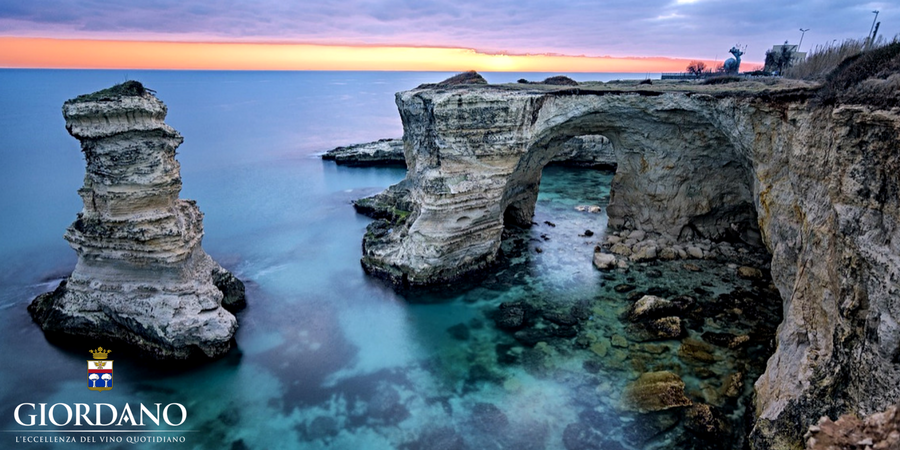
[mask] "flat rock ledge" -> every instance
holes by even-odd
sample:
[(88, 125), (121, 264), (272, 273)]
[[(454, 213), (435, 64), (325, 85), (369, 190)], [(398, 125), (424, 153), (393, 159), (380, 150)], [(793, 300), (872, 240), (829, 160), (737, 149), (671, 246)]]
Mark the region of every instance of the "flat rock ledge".
[[(373, 142), (337, 147), (322, 154), (321, 159), (329, 161), (333, 161), (337, 164), (355, 167), (373, 167), (386, 166), (407, 167), (404, 151), (404, 146), (402, 138), (386, 138)], [(616, 161), (612, 146), (608, 138), (601, 135), (584, 135), (573, 137), (560, 144), (559, 154), (551, 160), (551, 164), (609, 170), (614, 170), (616, 166)]]
[(107, 347), (122, 342), (156, 359), (184, 359), (222, 356), (233, 346), (237, 322), (232, 312), (245, 306), (244, 284), (209, 257), (201, 247), (203, 215), (194, 201), (178, 199), (181, 188), (180, 165), (175, 159), (175, 151), (184, 138), (165, 123), (166, 106), (138, 82), (130, 81), (110, 88), (69, 100), (62, 106), (68, 132), (81, 142), (87, 165), (84, 185), (79, 191), (85, 206), (64, 236), (79, 257), (76, 268), (55, 290), (38, 296), (28, 307), (29, 313), (47, 335), (88, 339)]
[(402, 139), (382, 139), (374, 142), (337, 147), (322, 154), (322, 159), (332, 161), (339, 165), (344, 165), (361, 167), (382, 166), (399, 166), (406, 167)]

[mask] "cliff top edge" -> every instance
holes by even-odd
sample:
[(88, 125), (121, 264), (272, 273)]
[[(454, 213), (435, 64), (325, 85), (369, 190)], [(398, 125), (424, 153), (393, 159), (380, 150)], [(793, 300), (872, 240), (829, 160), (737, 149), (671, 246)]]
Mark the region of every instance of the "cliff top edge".
[(138, 81), (131, 80), (88, 94), (79, 95), (73, 99), (70, 99), (65, 102), (67, 104), (106, 101), (114, 100), (123, 97), (145, 97), (154, 93), (154, 91), (145, 87)]

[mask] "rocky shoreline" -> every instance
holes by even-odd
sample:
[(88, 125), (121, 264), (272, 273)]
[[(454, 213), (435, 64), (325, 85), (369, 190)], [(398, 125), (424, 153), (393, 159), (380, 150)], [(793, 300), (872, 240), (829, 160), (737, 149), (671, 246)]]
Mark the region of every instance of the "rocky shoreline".
[(86, 160), (86, 176), (79, 192), (85, 206), (64, 236), (79, 257), (75, 269), (54, 291), (38, 296), (28, 307), (29, 313), (47, 335), (83, 338), (109, 346), (124, 343), (153, 358), (168, 359), (211, 358), (223, 355), (232, 347), (237, 321), (232, 313), (246, 305), (243, 283), (209, 257), (201, 247), (203, 233), (202, 214), (194, 201), (178, 199), (181, 188), (180, 165), (175, 159), (176, 149), (184, 138), (165, 123), (166, 106), (138, 82), (130, 81), (107, 89), (66, 101), (63, 108), (67, 131), (80, 141)]
[(758, 279), (762, 277), (761, 269), (768, 270), (770, 256), (762, 247), (741, 242), (715, 242), (708, 239), (686, 240), (681, 241), (658, 233), (648, 233), (641, 230), (609, 230), (602, 244), (595, 248), (594, 265), (599, 269), (626, 268), (630, 263), (660, 260), (666, 261), (698, 259), (713, 260), (736, 267), (743, 278)]
[[(562, 436), (565, 448), (573, 450), (585, 448), (674, 448), (720, 449), (745, 448), (754, 417), (752, 380), (764, 373), (766, 356), (774, 350), (775, 326), (781, 319), (779, 296), (765, 268), (751, 277), (744, 276), (736, 263), (726, 264), (720, 254), (714, 257), (712, 250), (702, 259), (631, 261), (625, 257), (624, 265), (603, 271), (598, 287), (584, 296), (549, 296), (526, 290), (519, 300), (503, 302), (487, 313), (496, 327), (510, 336), (512, 343), (496, 345), (500, 364), (521, 364), (533, 376), (574, 378), (585, 385), (579, 389), (579, 420), (567, 426)], [(522, 251), (552, 267), (557, 250), (547, 246), (561, 238), (554, 231), (573, 219), (553, 216), (554, 228), (544, 223), (506, 232), (495, 272), (508, 273)], [(562, 366), (560, 359), (580, 361), (582, 378), (577, 374), (560, 374), (552, 368)], [(591, 236), (565, 237), (564, 249), (574, 243), (591, 244)], [(549, 232), (550, 241), (535, 242), (532, 237)], [(492, 275), (478, 285), (490, 289), (496, 277)], [(763, 260), (767, 255), (757, 249), (756, 255)], [(757, 261), (762, 268), (766, 261)]]
[[(561, 144), (576, 136), (601, 135), (611, 139), (617, 165), (608, 212), (610, 233), (594, 255), (599, 266), (621, 269), (654, 261), (733, 260), (735, 273), (750, 278), (769, 271), (783, 303), (784, 318), (777, 335), (778, 347), (756, 385), (755, 425), (751, 440), (755, 448), (793, 448), (801, 445), (806, 428), (822, 416), (850, 412), (867, 416), (899, 401), (897, 356), (900, 352), (900, 318), (891, 306), (897, 298), (896, 279), (900, 269), (895, 240), (900, 213), (895, 152), (900, 134), (900, 116), (875, 99), (855, 98), (840, 103), (814, 83), (750, 80), (723, 86), (582, 84), (576, 87), (471, 84), (427, 85), (396, 95), (404, 128), (405, 157), (409, 170), (398, 195), (385, 197), (384, 208), (402, 211), (397, 221), (371, 225), (363, 241), (365, 270), (403, 286), (443, 284), (480, 271), (495, 263), (506, 227), (530, 225), (542, 168), (560, 153)], [(866, 81), (863, 59), (840, 68), (860, 84)], [(753, 257), (757, 247), (772, 256), (770, 270)]]

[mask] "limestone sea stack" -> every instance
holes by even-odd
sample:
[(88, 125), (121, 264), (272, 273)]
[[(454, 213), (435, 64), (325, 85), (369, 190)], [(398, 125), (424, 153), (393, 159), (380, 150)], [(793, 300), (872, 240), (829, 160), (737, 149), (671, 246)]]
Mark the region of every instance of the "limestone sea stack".
[(176, 149), (184, 140), (179, 133), (164, 122), (167, 107), (138, 82), (130, 81), (111, 88), (66, 101), (63, 108), (67, 131), (81, 142), (87, 165), (84, 186), (78, 191), (85, 205), (64, 236), (79, 257), (75, 269), (54, 291), (37, 296), (27, 310), (47, 334), (83, 337), (99, 342), (124, 342), (160, 359), (179, 359), (220, 356), (231, 348), (237, 325), (235, 318), (225, 307), (240, 307), (244, 301), (244, 285), (206, 254), (200, 245), (203, 235), (202, 214), (194, 201), (178, 199), (181, 188), (180, 165), (175, 159)]

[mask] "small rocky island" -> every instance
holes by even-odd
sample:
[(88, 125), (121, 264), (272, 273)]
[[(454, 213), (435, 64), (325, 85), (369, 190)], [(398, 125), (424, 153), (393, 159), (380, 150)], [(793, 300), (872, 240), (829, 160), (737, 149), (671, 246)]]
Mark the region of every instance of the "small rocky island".
[[(367, 272), (401, 287), (443, 284), (481, 272), (496, 263), (505, 226), (531, 226), (542, 168), (560, 155), (565, 143), (580, 136), (603, 136), (609, 139), (617, 168), (608, 209), (609, 229), (593, 260), (602, 270), (625, 270), (631, 264), (655, 260), (736, 258), (754, 249), (770, 254), (772, 281), (782, 300), (783, 318), (775, 338), (777, 347), (756, 384), (751, 444), (756, 449), (801, 449), (807, 432), (822, 416), (871, 415), (900, 401), (900, 312), (896, 307), (900, 292), (900, 187), (897, 149), (900, 144), (900, 103), (887, 73), (870, 73), (868, 55), (842, 66), (824, 84), (783, 80), (743, 81), (721, 85), (592, 83), (561, 87), (543, 84), (489, 85), (482, 82), (427, 84), (395, 96), (404, 127), (403, 146), (408, 171), (405, 179), (382, 193), (356, 202), (357, 209), (378, 219), (369, 226), (363, 240), (362, 264)], [(674, 406), (686, 405), (678, 379), (659, 371), (638, 384), (673, 392)], [(741, 266), (738, 276), (759, 279), (759, 269)], [(634, 394), (635, 411), (648, 410)]]
[(139, 82), (130, 81), (113, 87), (66, 101), (63, 108), (67, 131), (80, 141), (87, 165), (84, 186), (78, 191), (85, 205), (76, 220), (66, 231), (65, 238), (78, 255), (76, 268), (54, 291), (38, 296), (27, 309), (46, 334), (88, 338), (95, 342), (122, 342), (158, 359), (180, 359), (221, 356), (231, 348), (237, 323), (232, 312), (244, 306), (244, 285), (218, 264), (201, 248), (203, 215), (194, 201), (178, 199), (182, 185), (179, 164), (175, 159), (176, 149), (184, 140), (179, 133), (164, 122), (167, 107)]

